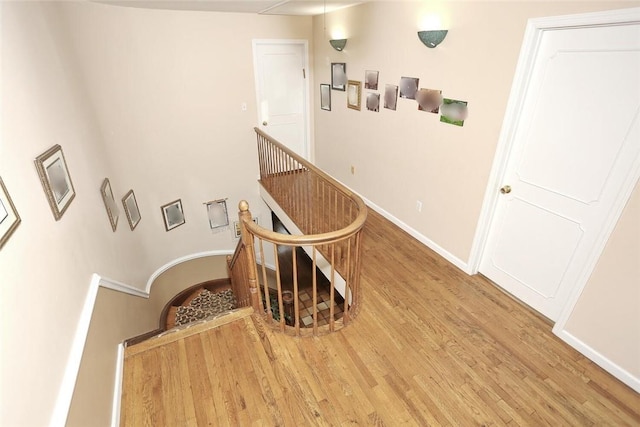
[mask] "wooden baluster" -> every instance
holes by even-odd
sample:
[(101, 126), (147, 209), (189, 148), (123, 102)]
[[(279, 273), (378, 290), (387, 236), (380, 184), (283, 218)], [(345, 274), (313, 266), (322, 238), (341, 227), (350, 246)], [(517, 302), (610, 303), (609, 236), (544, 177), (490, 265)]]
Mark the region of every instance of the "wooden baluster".
[(312, 253), (312, 293), (313, 315), (313, 333), (316, 337), (318, 334), (318, 324), (317, 295), (317, 253), (316, 246), (313, 246)]
[(265, 306), (264, 311), (267, 315), (267, 319), (268, 323), (273, 323), (273, 318), (272, 313), (270, 307), (270, 297), (269, 290), (268, 281), (265, 263), (263, 239), (259, 239), (259, 247), (261, 263), (262, 277), (263, 284), (264, 288), (263, 292), (264, 296)]
[(331, 251), (330, 249), (331, 267), (331, 276), (330, 283), (331, 281), (330, 294), (330, 326), (329, 328), (331, 332), (335, 331), (334, 307), (335, 291), (335, 258), (334, 254), (335, 250), (335, 242), (330, 245)]
[(292, 249), (293, 281), (294, 303), (295, 324), (294, 322), (296, 336), (300, 336), (300, 320), (299, 299), (299, 295), (297, 267), (297, 247), (292, 245)]
[(249, 286), (249, 290), (251, 298), (251, 304), (256, 312), (260, 312), (260, 300), (257, 285), (257, 271), (254, 247), (254, 236), (246, 229), (245, 221), (252, 222), (252, 218), (247, 201), (243, 200), (239, 204), (239, 220), (241, 228), (243, 242), (246, 248), (247, 271), (247, 275)]
[(278, 245), (274, 243), (274, 252), (275, 262), (276, 272), (275, 270), (276, 278), (278, 306), (280, 315), (280, 328), (283, 333), (285, 329), (284, 306), (283, 308), (282, 294), (281, 273), (279, 264), (278, 253)]
[(346, 327), (349, 321), (349, 312), (350, 306), (349, 301), (351, 282), (352, 279), (351, 274), (351, 242), (352, 238), (347, 239), (347, 250), (346, 265), (344, 271), (346, 272), (345, 277), (345, 293), (344, 297), (343, 318), (343, 323)]

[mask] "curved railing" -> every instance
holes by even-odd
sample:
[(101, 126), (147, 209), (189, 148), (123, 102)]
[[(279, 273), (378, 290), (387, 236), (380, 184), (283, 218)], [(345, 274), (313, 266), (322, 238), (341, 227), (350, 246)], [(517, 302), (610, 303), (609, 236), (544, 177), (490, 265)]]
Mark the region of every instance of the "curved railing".
[(264, 191), (263, 195), (272, 209), (283, 212), (291, 221), (292, 234), (283, 234), (266, 229), (253, 222), (248, 204), (244, 201), (239, 204), (239, 215), (242, 238), (233, 257), (229, 257), (229, 271), (236, 297), (241, 305), (252, 305), (256, 311), (263, 314), (267, 324), (286, 332), (297, 335), (317, 335), (337, 330), (346, 325), (356, 316), (359, 308), (360, 257), (362, 233), (368, 211), (362, 199), (318, 168), (260, 130), (255, 129), (257, 135), (261, 186)]

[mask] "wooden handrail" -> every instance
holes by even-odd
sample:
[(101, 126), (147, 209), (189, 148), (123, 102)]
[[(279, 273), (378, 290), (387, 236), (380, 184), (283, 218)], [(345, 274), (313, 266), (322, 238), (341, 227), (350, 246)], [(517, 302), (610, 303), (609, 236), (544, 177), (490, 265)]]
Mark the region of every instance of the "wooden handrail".
[[(247, 202), (243, 201), (239, 203), (239, 216), (242, 238), (234, 255), (227, 260), (234, 290), (238, 287), (247, 304), (251, 304), (257, 313), (263, 313), (268, 324), (283, 331), (298, 335), (319, 334), (338, 330), (354, 318), (359, 309), (359, 292), (361, 236), (367, 217), (367, 208), (362, 199), (330, 176), (259, 129), (255, 128), (257, 136), (261, 184), (281, 210), (285, 212), (302, 234), (281, 234), (262, 227), (254, 222)], [(267, 276), (265, 246), (272, 245), (275, 262), (275, 283), (270, 291)], [(294, 304), (293, 317), (285, 320), (283, 297), (286, 293), (289, 305)], [(306, 267), (311, 278), (301, 284), (299, 275)], [(297, 259), (306, 251), (309, 261), (306, 266)], [(319, 323), (321, 309), (329, 312), (322, 315), (323, 322), (329, 317), (326, 326)], [(282, 255), (284, 264), (290, 265), (290, 273), (280, 267)], [(277, 296), (277, 304), (270, 301), (273, 291)], [(286, 256), (281, 253), (282, 247), (291, 248)], [(303, 295), (311, 304), (302, 307)], [(262, 282), (262, 291), (259, 290), (258, 277)]]

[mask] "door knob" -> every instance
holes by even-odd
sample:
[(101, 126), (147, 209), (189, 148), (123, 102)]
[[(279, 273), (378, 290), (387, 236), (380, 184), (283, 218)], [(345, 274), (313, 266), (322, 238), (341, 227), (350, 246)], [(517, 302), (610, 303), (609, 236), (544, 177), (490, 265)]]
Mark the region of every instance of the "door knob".
[(499, 189), (502, 194), (507, 194), (511, 192), (511, 187), (508, 185), (506, 185)]
[(267, 126), (268, 124), (268, 122), (267, 121), (263, 121), (262, 124), (263, 126)]

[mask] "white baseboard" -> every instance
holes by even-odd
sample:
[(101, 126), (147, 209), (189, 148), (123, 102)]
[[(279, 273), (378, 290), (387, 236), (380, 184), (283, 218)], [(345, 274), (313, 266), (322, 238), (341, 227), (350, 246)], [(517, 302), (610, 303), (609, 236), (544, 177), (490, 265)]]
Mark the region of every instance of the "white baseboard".
[(601, 367), (615, 377), (630, 387), (638, 393), (640, 393), (640, 379), (632, 374), (609, 359), (567, 331), (565, 330), (557, 330), (554, 328), (553, 332), (562, 340)]
[(428, 238), (413, 228), (390, 213), (366, 198), (360, 195), (365, 202), (366, 205), (406, 232), (420, 242), (431, 249), (467, 274), (471, 275), (472, 272), (468, 263), (463, 261)]
[(122, 383), (124, 363), (124, 343), (119, 343), (117, 350), (117, 356), (114, 383), (114, 388), (112, 410), (111, 427), (119, 427), (120, 423), (121, 398), (122, 394)]
[(90, 282), (89, 287), (76, 329), (63, 377), (62, 383), (60, 387), (54, 409), (49, 425), (51, 427), (64, 427), (66, 423), (81, 362), (84, 348), (97, 295), (99, 284), (101, 279), (99, 275), (93, 274)]
[(167, 263), (156, 270), (149, 278), (146, 285), (145, 291), (148, 295), (150, 292), (151, 286), (158, 276), (164, 272), (172, 267), (184, 262), (194, 259), (211, 256), (229, 255), (233, 255), (235, 248), (230, 250), (218, 250), (202, 252), (192, 254), (181, 257), (173, 260)]

